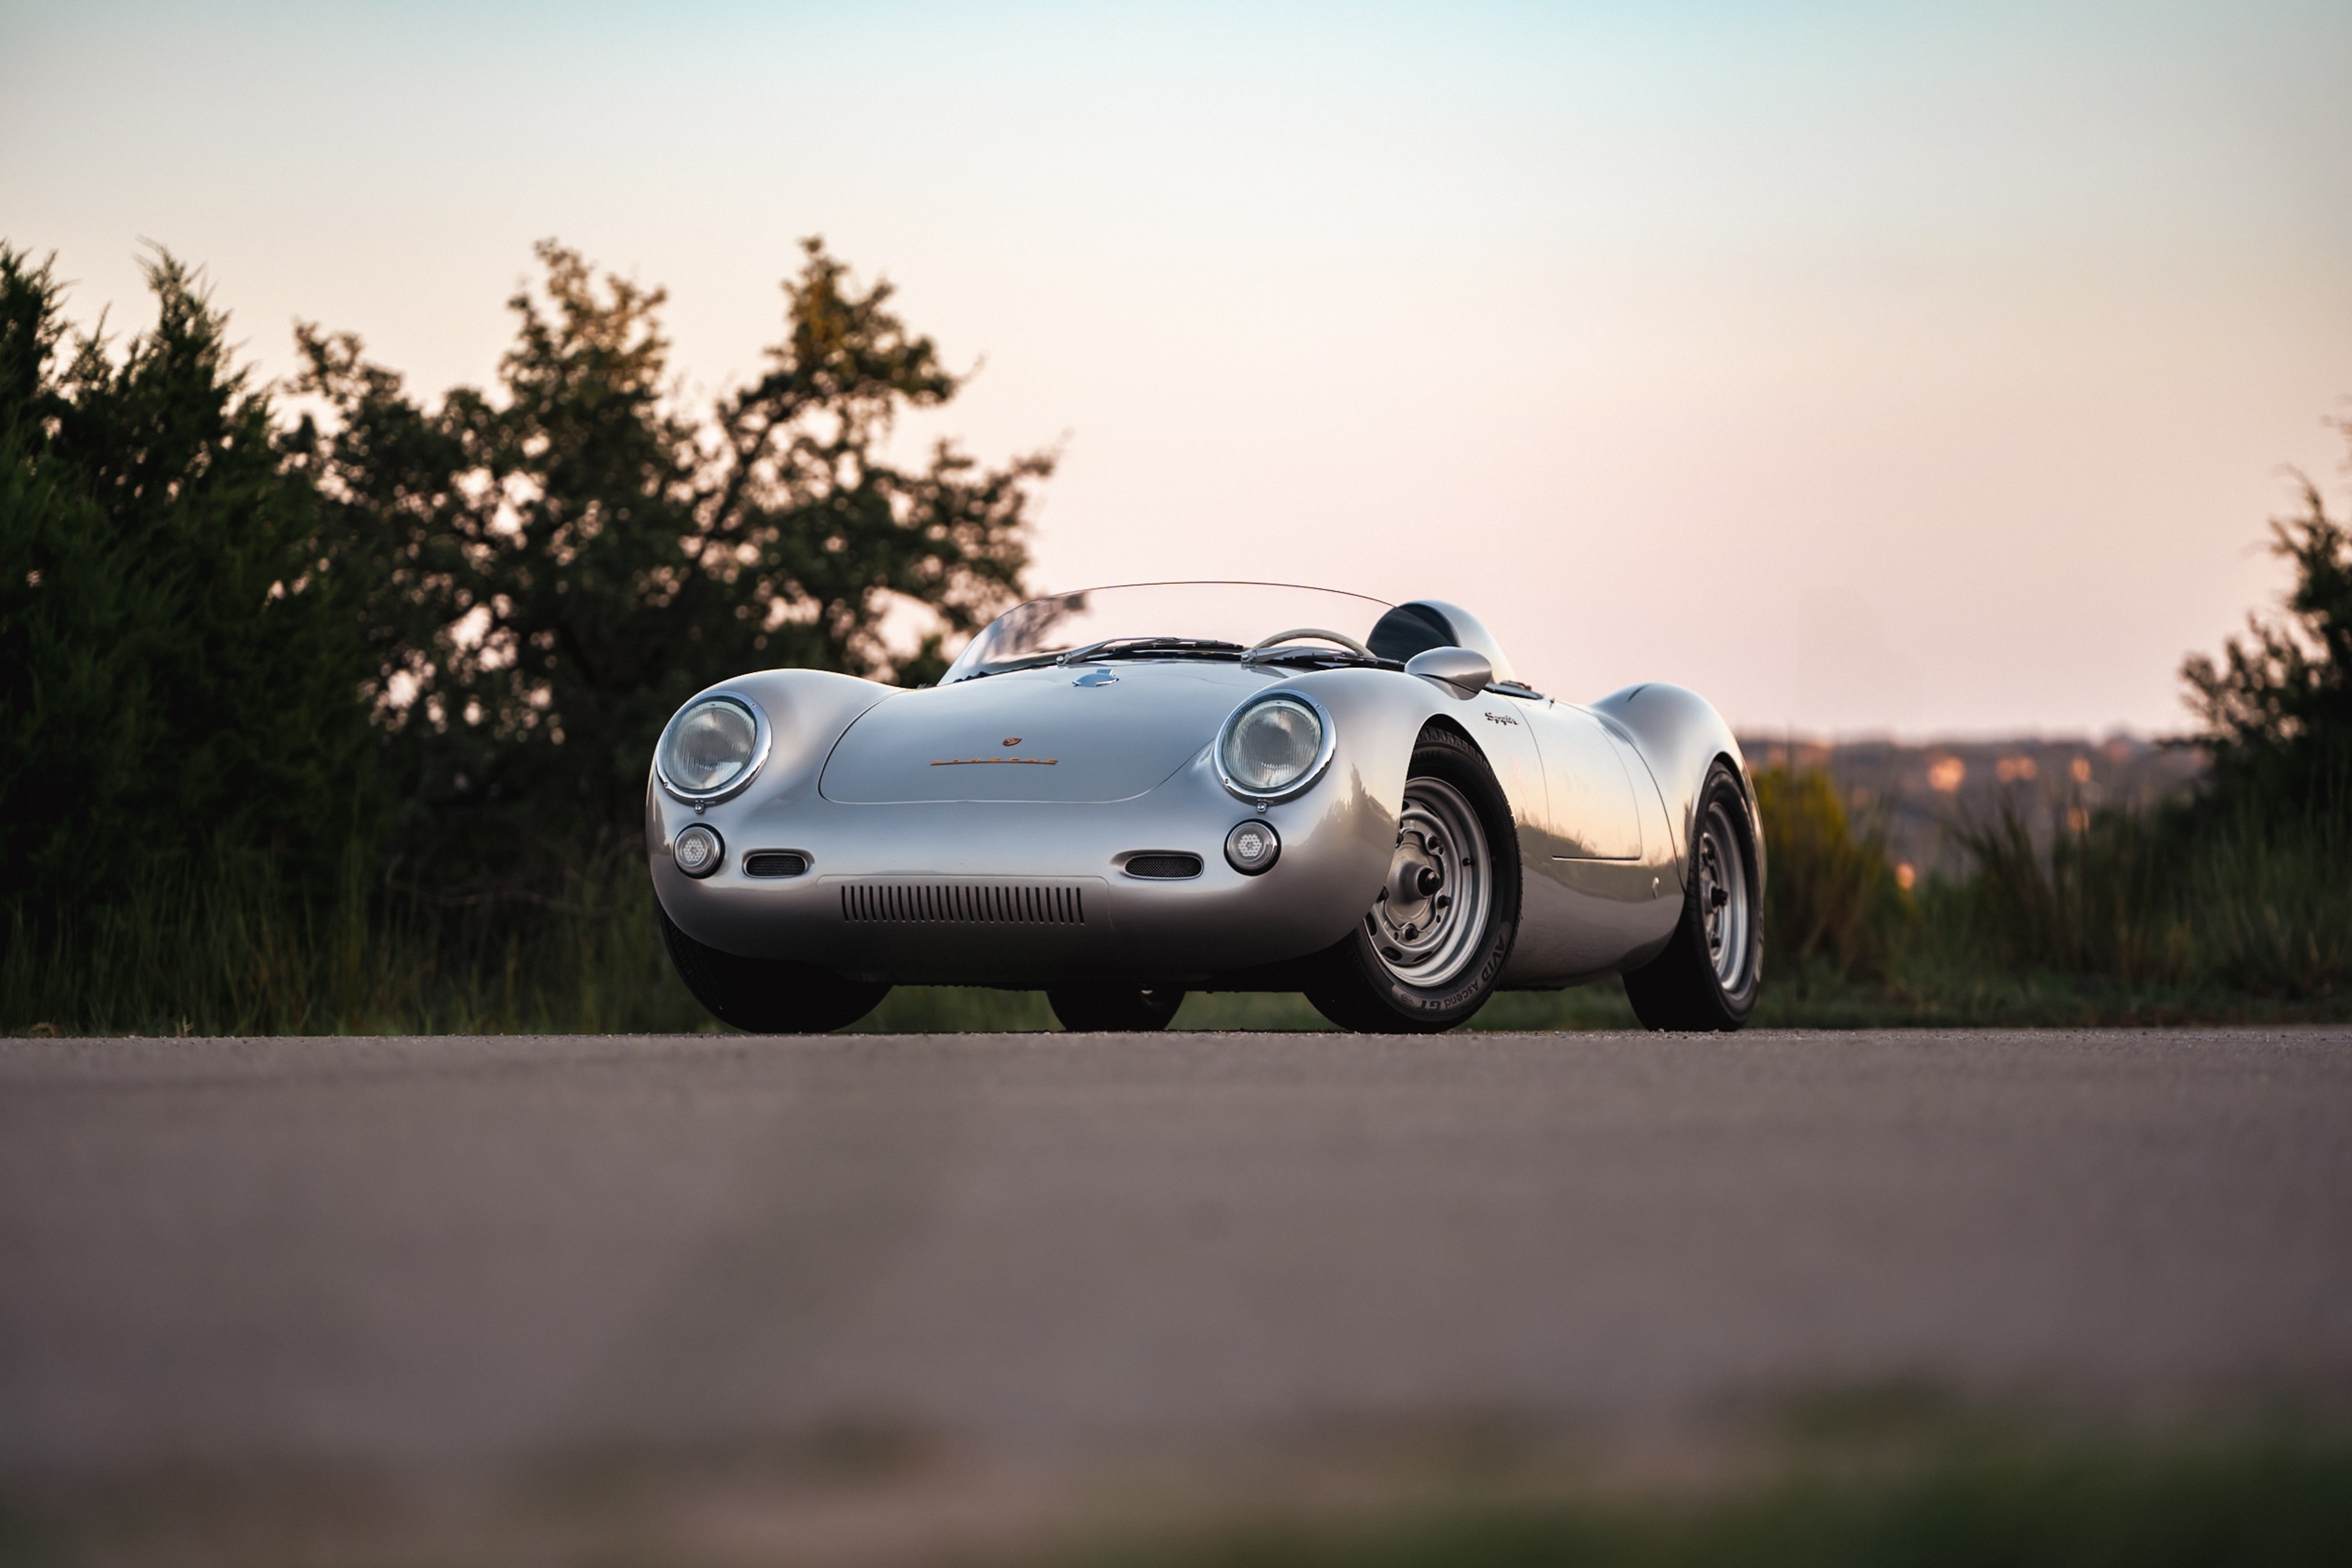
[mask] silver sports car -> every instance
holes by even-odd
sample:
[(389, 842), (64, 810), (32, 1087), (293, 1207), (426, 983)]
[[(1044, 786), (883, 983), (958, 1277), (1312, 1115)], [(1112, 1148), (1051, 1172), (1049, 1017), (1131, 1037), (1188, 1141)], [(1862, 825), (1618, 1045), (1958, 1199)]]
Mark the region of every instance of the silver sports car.
[(976, 636), (935, 686), (908, 690), (813, 669), (765, 670), (701, 692), (671, 718), (657, 745), (647, 797), (647, 847), (668, 950), (693, 993), (721, 1020), (755, 1032), (822, 1030), (856, 1021), (898, 982), (1041, 988), (1072, 1030), (1162, 1028), (1188, 990), (1297, 990), (1343, 1028), (1432, 1032), (1466, 1021), (1496, 989), (1549, 989), (1620, 975), (1638, 1016), (1653, 1029), (1736, 1030), (1758, 997), (1764, 867), (1753, 792), (1738, 745), (1716, 710), (1686, 689), (1647, 684), (1578, 706), (1524, 685), (1486, 628), (1458, 607), (1281, 585), (1206, 582), (1126, 585), (1045, 597), (1012, 608)]

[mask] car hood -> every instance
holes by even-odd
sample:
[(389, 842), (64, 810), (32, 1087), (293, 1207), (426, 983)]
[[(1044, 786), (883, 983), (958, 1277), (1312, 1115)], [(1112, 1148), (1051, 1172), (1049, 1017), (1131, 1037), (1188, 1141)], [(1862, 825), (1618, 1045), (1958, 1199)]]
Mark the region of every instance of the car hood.
[(829, 800), (864, 804), (970, 801), (1100, 803), (1130, 799), (1147, 792), (1185, 766), (1212, 743), (1225, 716), (1250, 693), (1268, 687), (1285, 672), (1203, 661), (1125, 662), (1020, 671), (898, 694), (868, 709), (845, 732), (824, 766), (819, 790)]

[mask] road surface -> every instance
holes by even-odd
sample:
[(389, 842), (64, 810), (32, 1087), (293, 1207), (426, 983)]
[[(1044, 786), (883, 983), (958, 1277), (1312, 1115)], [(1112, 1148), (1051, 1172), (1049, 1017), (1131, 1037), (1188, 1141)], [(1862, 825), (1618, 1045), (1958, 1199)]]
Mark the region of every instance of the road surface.
[(1912, 1377), (1969, 1393), (2146, 1407), (2294, 1397), (2336, 1400), (2352, 1385), (2352, 1030), (1372, 1038), (1303, 1035), (549, 1038), (0, 1042), (0, 1469), (269, 1458), (465, 1469), (610, 1444), (692, 1444), (866, 1422), (1031, 1458), (1211, 1445), (1349, 1420), (1483, 1411), (1587, 1432), (1672, 1427), (1804, 1390)]

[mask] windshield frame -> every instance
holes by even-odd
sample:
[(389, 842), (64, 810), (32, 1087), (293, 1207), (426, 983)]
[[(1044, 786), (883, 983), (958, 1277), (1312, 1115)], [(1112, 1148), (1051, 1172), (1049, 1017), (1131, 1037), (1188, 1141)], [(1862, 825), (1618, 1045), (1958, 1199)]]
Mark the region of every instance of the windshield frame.
[[(1212, 659), (1234, 662), (1276, 662), (1269, 659), (1244, 661), (1251, 648), (1215, 638), (1196, 636), (1171, 628), (1150, 632), (1137, 632), (1089, 638), (1068, 646), (986, 661), (973, 658), (1004, 619), (1034, 609), (1049, 622), (1057, 617), (1047, 608), (1060, 603), (1064, 614), (1083, 607), (1088, 596), (1134, 589), (1269, 589), (1325, 595), (1357, 602), (1359, 616), (1369, 610), (1375, 621), (1396, 606), (1369, 595), (1309, 584), (1243, 580), (1163, 580), (1102, 585), (1037, 596), (1008, 608), (974, 636), (940, 677), (941, 686), (1013, 671), (1069, 664), (1080, 656), (1088, 663), (1112, 659)], [(1367, 662), (1346, 649), (1300, 646), (1294, 655), (1299, 662), (1335, 661), (1353, 665)], [(1124, 641), (1139, 644), (1130, 650), (1117, 646)], [(1267, 634), (1290, 628), (1272, 626)], [(1385, 665), (1392, 662), (1374, 659), (1372, 664)]]

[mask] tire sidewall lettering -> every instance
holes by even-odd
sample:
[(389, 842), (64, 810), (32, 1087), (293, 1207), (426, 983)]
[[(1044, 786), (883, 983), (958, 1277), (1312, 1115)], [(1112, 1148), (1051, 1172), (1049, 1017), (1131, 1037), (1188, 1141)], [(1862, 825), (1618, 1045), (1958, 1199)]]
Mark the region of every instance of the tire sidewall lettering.
[(1493, 980), (1498, 976), (1507, 957), (1516, 926), (1515, 921), (1498, 920), (1481, 963), (1467, 980), (1434, 996), (1390, 979), (1386, 985), (1392, 1004), (1400, 1009), (1433, 1017), (1459, 1012), (1466, 1017), (1489, 998)]

